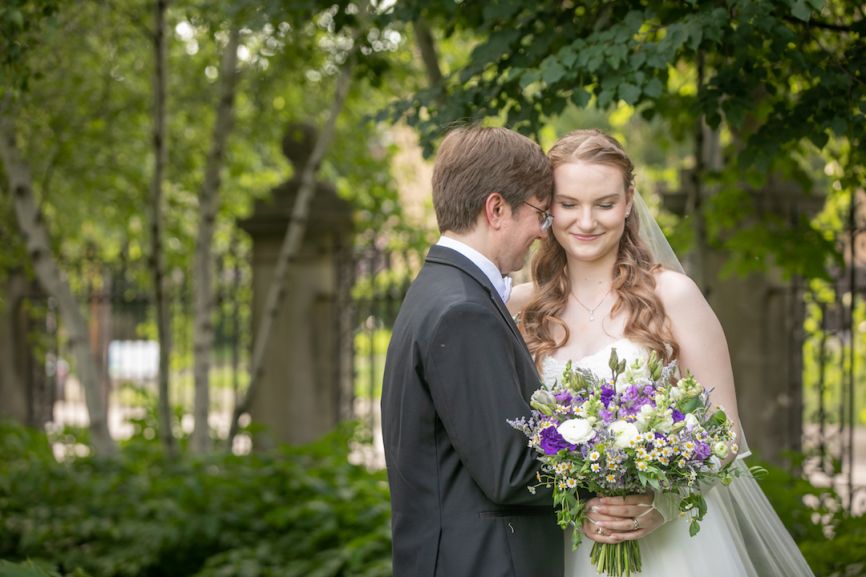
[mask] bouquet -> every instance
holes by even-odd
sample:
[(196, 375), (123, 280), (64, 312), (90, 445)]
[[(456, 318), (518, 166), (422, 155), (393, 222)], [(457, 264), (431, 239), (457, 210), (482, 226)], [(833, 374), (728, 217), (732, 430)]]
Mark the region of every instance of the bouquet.
[[(534, 393), (531, 400), (532, 417), (508, 421), (511, 426), (525, 433), (542, 464), (537, 484), (529, 488), (533, 493), (540, 486), (552, 487), (558, 523), (564, 529), (573, 528), (573, 548), (577, 548), (582, 539), (581, 527), (585, 519), (584, 505), (578, 493), (581, 488), (602, 496), (622, 496), (646, 493), (649, 489), (678, 495), (680, 515), (690, 517), (690, 535), (695, 535), (707, 510), (700, 483), (718, 481), (728, 485), (739, 471), (722, 460), (738, 451), (733, 424), (722, 408), (712, 409), (708, 391), (690, 375), (679, 379), (675, 361), (665, 365), (653, 354), (628, 364), (613, 349), (609, 361), (610, 375), (604, 376), (568, 364), (561, 378), (551, 387), (544, 387)], [(615, 544), (594, 544), (589, 555), (598, 572), (617, 577), (641, 571), (640, 551), (637, 539)]]

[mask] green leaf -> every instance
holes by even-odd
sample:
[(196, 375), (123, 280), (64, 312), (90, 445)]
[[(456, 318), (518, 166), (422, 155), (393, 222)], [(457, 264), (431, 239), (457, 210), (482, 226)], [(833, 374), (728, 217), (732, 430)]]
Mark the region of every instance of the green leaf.
[(550, 56), (544, 60), (541, 65), (541, 72), (543, 81), (549, 85), (554, 84), (560, 80), (565, 75), (566, 70), (560, 63), (557, 58), (553, 56)]
[(823, 149), (826, 145), (829, 139), (829, 136), (826, 131), (822, 130), (817, 130), (808, 134), (808, 139), (819, 149)]
[(534, 70), (529, 70), (523, 73), (520, 77), (519, 84), (524, 91), (527, 87), (541, 79), (541, 75), (538, 71), (533, 69)]
[(597, 45), (593, 45), (585, 48), (578, 56), (578, 64), (583, 66), (588, 72), (595, 72), (605, 62), (605, 58), (603, 48)]
[(17, 564), (6, 561), (0, 560), (0, 577), (58, 577), (56, 571), (45, 568), (35, 564), (31, 561), (27, 561), (23, 563)]
[(486, 20), (507, 20), (519, 12), (523, 5), (519, 0), (512, 0), (508, 1), (504, 1), (487, 3), (484, 7), (484, 16)]
[(841, 117), (837, 116), (830, 121), (830, 126), (834, 133), (838, 136), (845, 136), (848, 130), (848, 122), (846, 118)]
[(703, 26), (701, 21), (694, 20), (686, 25), (685, 29), (688, 35), (689, 40), (688, 45), (693, 50), (697, 50), (699, 47), (703, 38)]
[(8, 13), (7, 17), (12, 23), (16, 25), (17, 28), (22, 29), (24, 28), (24, 18), (22, 13), (18, 10), (13, 9)]
[(805, 22), (809, 21), (811, 17), (811, 11), (808, 6), (806, 0), (795, 0), (791, 8), (791, 14), (795, 17)]
[(568, 68), (572, 68), (577, 60), (579, 55), (579, 51), (573, 43), (560, 49), (557, 54), (557, 57), (564, 66)]
[(690, 523), (689, 528), (689, 533), (691, 537), (694, 537), (700, 530), (700, 526), (698, 522), (698, 521), (693, 519)]
[(709, 426), (716, 426), (723, 425), (728, 419), (726, 414), (723, 410), (719, 409), (715, 411), (708, 421)]
[(583, 88), (581, 87), (573, 90), (570, 98), (572, 102), (580, 108), (585, 108), (589, 102), (591, 97), (591, 94)]
[(628, 53), (628, 49), (627, 45), (623, 43), (624, 44), (616, 44), (607, 48), (607, 58), (606, 60), (608, 65), (615, 70), (620, 69), (620, 64), (626, 60)]
[(755, 465), (750, 467), (749, 468), (749, 473), (754, 479), (759, 480), (765, 478), (768, 474), (768, 470), (760, 465)]
[(647, 84), (644, 86), (643, 91), (648, 97), (653, 99), (658, 98), (663, 93), (664, 87), (661, 81), (656, 77), (652, 77)]

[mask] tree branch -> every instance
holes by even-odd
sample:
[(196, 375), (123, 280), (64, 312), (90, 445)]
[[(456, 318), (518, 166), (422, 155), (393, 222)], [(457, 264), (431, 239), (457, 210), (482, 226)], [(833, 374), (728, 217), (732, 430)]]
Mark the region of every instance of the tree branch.
[[(858, 31), (853, 25), (843, 25), (825, 22), (815, 19), (811, 19), (808, 21), (801, 20), (792, 16), (785, 16), (784, 20), (791, 23), (813, 28), (818, 28), (838, 32), (854, 33)], [(856, 22), (855, 25), (860, 23)]]
[(421, 54), (425, 66), (425, 70), (430, 88), (440, 90), (441, 93), (440, 98), (444, 98), (443, 83), (443, 78), (440, 67), (434, 39), (429, 27), (423, 18), (420, 15), (414, 22), (416, 44)]

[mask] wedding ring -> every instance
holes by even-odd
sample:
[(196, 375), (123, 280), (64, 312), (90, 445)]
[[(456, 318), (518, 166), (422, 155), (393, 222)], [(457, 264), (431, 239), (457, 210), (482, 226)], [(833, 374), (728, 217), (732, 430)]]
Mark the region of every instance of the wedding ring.
[(633, 518), (633, 521), (632, 530), (636, 530), (640, 529), (640, 523), (638, 519), (639, 518)]
[(595, 533), (599, 535), (603, 535), (604, 532), (603, 531), (600, 527), (596, 527), (595, 532)]

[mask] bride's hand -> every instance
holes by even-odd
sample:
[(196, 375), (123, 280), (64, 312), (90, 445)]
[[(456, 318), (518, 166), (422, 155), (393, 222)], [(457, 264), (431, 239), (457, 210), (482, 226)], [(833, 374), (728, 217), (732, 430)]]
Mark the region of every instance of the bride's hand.
[(651, 533), (659, 527), (664, 524), (664, 517), (652, 506), (653, 494), (622, 497), (595, 497), (586, 503), (587, 519), (583, 525), (583, 533), (592, 540), (601, 543), (616, 543), (628, 540), (639, 539)]

